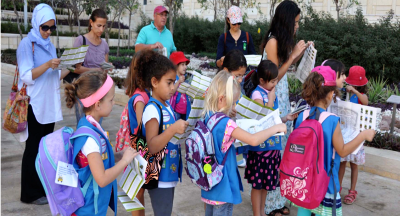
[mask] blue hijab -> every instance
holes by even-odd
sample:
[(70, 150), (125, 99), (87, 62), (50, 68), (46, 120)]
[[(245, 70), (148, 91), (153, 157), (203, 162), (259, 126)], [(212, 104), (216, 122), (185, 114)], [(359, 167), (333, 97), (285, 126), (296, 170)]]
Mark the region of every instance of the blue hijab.
[(49, 5), (42, 3), (35, 7), (32, 16), (32, 21), (31, 19), (32, 24), (32, 28), (28, 34), (29, 39), (37, 44), (41, 45), (44, 49), (49, 50), (50, 46), (49, 47), (49, 43), (51, 43), (50, 37), (46, 38), (48, 39), (43, 39), (43, 38), (40, 33), (40, 25), (41, 25), (46, 22), (53, 19), (56, 22), (56, 18), (52, 8)]

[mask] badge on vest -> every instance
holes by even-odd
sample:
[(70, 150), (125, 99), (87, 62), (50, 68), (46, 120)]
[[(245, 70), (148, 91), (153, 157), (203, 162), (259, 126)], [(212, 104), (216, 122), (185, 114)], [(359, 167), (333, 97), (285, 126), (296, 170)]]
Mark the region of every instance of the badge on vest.
[(176, 173), (177, 169), (176, 165), (175, 164), (174, 162), (170, 167), (172, 173)]
[(102, 160), (104, 160), (108, 159), (108, 154), (106, 153), (108, 152), (102, 154)]
[(270, 139), (266, 142), (270, 145), (268, 146), (271, 147), (275, 146), (275, 142), (271, 139)]
[(303, 154), (304, 154), (305, 150), (305, 146), (304, 145), (300, 145), (292, 143), (291, 142), (289, 151), (294, 153)]
[(243, 42), (243, 50), (245, 51), (247, 48), (247, 41), (245, 42)]
[(170, 158), (176, 158), (177, 156), (177, 150), (171, 150), (170, 153)]

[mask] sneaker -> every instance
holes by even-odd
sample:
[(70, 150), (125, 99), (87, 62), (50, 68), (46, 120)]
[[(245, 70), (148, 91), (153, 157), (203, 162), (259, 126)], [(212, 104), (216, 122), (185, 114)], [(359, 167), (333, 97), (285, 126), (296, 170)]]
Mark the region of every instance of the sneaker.
[(48, 201), (46, 197), (42, 197), (32, 202), (31, 204), (38, 205), (43, 205), (48, 204)]
[(244, 168), (245, 166), (246, 168), (246, 161), (247, 160), (243, 159), (242, 160), (237, 162), (238, 167)]

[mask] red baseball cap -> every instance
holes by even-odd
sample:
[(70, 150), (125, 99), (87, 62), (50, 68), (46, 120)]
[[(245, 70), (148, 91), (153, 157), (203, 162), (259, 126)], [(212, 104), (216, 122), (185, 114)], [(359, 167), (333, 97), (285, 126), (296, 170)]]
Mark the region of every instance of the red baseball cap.
[(154, 9), (154, 13), (161, 13), (165, 11), (165, 12), (169, 13), (167, 9), (163, 6), (158, 6)]
[(367, 84), (368, 83), (368, 79), (366, 77), (366, 72), (364, 68), (360, 66), (354, 66), (349, 69), (349, 75), (346, 79), (345, 82), (350, 85), (355, 86), (363, 86)]
[(179, 51), (171, 53), (170, 58), (170, 60), (174, 63), (172, 64), (177, 65), (183, 62), (186, 62), (188, 65), (190, 62), (190, 60), (186, 58), (183, 52), (182, 51)]
[(330, 68), (332, 67), (326, 66), (317, 66), (310, 72), (316, 72), (323, 76), (324, 78), (324, 86), (336, 86), (336, 73), (335, 71)]

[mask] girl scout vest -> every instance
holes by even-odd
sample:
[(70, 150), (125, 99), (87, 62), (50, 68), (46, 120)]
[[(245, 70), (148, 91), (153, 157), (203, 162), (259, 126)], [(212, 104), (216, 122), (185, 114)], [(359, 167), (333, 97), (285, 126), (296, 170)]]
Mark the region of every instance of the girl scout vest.
[[(162, 163), (162, 167), (160, 172), (159, 181), (166, 182), (171, 182), (178, 181), (182, 176), (182, 168), (181, 151), (180, 144), (176, 145), (170, 142), (169, 141), (165, 150), (165, 156)], [(156, 106), (152, 102), (156, 103), (162, 107), (162, 114), (159, 113), (157, 114), (163, 117), (163, 132), (170, 126), (175, 123), (175, 118), (173, 113), (170, 113), (168, 109), (160, 102), (154, 98), (150, 98), (149, 103), (145, 106)], [(145, 135), (147, 130), (143, 126), (143, 135)], [(170, 106), (170, 105), (166, 100), (166, 104)], [(157, 107), (157, 111), (160, 112), (158, 108)]]
[[(281, 137), (279, 136), (272, 136), (263, 143), (257, 146), (249, 146), (249, 151), (263, 151), (278, 150), (282, 150), (281, 141)], [(259, 91), (263, 99), (264, 104), (262, 105), (266, 106), (268, 104), (264, 102), (268, 100), (268, 93), (263, 89), (259, 86), (257, 86), (253, 92), (255, 91)], [(278, 109), (278, 98), (277, 96), (274, 102), (274, 105), (273, 109)]]
[[(232, 145), (224, 154), (222, 151), (222, 143), (229, 117), (225, 117), (218, 122), (214, 127), (212, 131), (214, 146), (215, 156), (219, 164), (221, 164), (224, 158), (225, 154), (228, 154), (223, 170), (223, 177), (219, 184), (215, 185), (210, 191), (201, 190), (201, 197), (209, 200), (216, 201), (225, 202), (235, 204), (240, 204), (242, 200), (240, 191), (243, 191), (243, 188), (241, 180), (239, 171), (237, 166), (236, 155), (236, 150)], [(205, 122), (209, 121), (208, 120), (214, 113), (210, 112), (205, 118)]]
[[(81, 149), (86, 142), (88, 136), (80, 136), (82, 137), (75, 138), (73, 146), (73, 165), (78, 174), (79, 182), (80, 180), (81, 185), (85, 184), (82, 189), (84, 195), (84, 199), (85, 205), (78, 209), (75, 214), (80, 216), (83, 215), (93, 215), (99, 213), (99, 215), (106, 215), (108, 207), (109, 205), (114, 212), (117, 216), (117, 193), (118, 189), (116, 180), (104, 187), (99, 187), (93, 177), (89, 166), (81, 168), (76, 162), (76, 158)], [(105, 147), (101, 147), (101, 154), (104, 166), (105, 169), (109, 169), (115, 165), (114, 155), (112, 147), (107, 137), (105, 137), (101, 131), (100, 131), (90, 123), (89, 123), (84, 116), (79, 122), (77, 128), (84, 127), (90, 128), (97, 133), (100, 137), (100, 139), (105, 141), (106, 143)]]
[[(353, 94), (350, 98), (350, 102), (358, 104), (361, 104), (362, 106), (362, 104), (357, 95), (355, 94)], [(362, 92), (361, 94), (363, 94)]]

